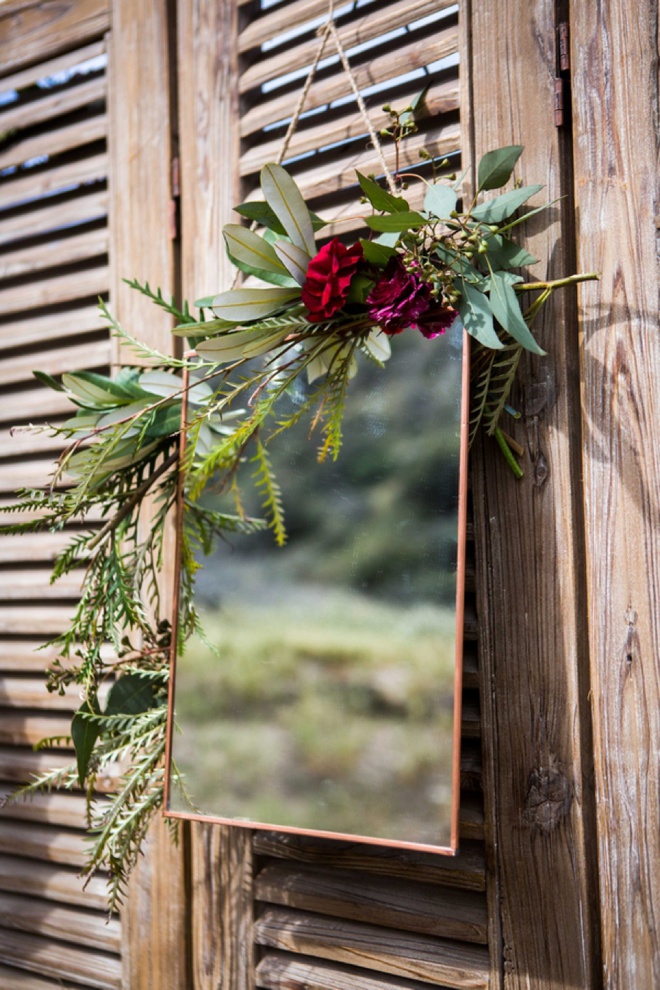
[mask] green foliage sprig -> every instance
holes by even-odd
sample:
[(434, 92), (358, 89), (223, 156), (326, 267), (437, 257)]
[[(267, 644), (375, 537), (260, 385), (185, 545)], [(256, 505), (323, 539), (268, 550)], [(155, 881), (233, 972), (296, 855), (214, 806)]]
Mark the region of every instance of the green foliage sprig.
[[(529, 324), (555, 289), (596, 275), (573, 276), (553, 282), (525, 282), (517, 270), (536, 261), (512, 239), (514, 229), (540, 208), (519, 212), (541, 186), (517, 186), (481, 203), (480, 193), (501, 189), (509, 180), (522, 150), (514, 146), (487, 153), (480, 163), (475, 201), (461, 208), (455, 177), (427, 182), (423, 208), (413, 211), (405, 197), (388, 192), (371, 177), (357, 174), (360, 190), (373, 212), (364, 219), (371, 235), (348, 247), (335, 237), (318, 249), (314, 238), (325, 222), (309, 210), (291, 176), (278, 165), (265, 165), (260, 178), (265, 202), (241, 204), (236, 210), (264, 227), (263, 235), (234, 223), (223, 228), (228, 254), (239, 271), (266, 286), (245, 285), (196, 302), (200, 317), (137, 280), (128, 284), (177, 319), (176, 332), (195, 346), (195, 357), (176, 359), (146, 346), (120, 326), (102, 302), (99, 307), (112, 332), (155, 365), (149, 371), (125, 367), (113, 378), (86, 372), (63, 375), (60, 381), (38, 371), (40, 382), (67, 395), (76, 414), (52, 430), (66, 444), (48, 488), (19, 492), (17, 503), (0, 509), (23, 517), (0, 528), (5, 534), (76, 528), (54, 564), (53, 581), (74, 571), (83, 573), (81, 597), (68, 628), (49, 643), (58, 653), (47, 678), (48, 690), (61, 692), (76, 683), (84, 697), (70, 728), (77, 761), (69, 768), (41, 775), (13, 797), (49, 787), (86, 788), (91, 838), (88, 871), (101, 867), (110, 872), (110, 907), (118, 903), (149, 823), (163, 799), (167, 688), (172, 631), (159, 584), (166, 523), (178, 498), (180, 473), (184, 475), (179, 636), (182, 642), (199, 625), (192, 600), (198, 549), (208, 552), (229, 531), (270, 528), (278, 545), (286, 542), (283, 496), (271, 465), (269, 447), (295, 423), (306, 417), (321, 460), (339, 456), (347, 392), (360, 360), (384, 364), (391, 356), (390, 339), (402, 332), (421, 332), (430, 343), (458, 318), (474, 340), (471, 439), (482, 426), (495, 437), (516, 474), (521, 472), (501, 424), (523, 350), (542, 355)], [(413, 106), (400, 115), (390, 110), (390, 132), (397, 143), (415, 127)], [(252, 484), (261, 498), (264, 520), (245, 515), (241, 486)], [(280, 400), (287, 392), (300, 398), (293, 413), (282, 414)], [(116, 783), (109, 797), (98, 793), (97, 785), (111, 775)], [(210, 489), (230, 504), (209, 508)], [(521, 306), (521, 292), (539, 294), (525, 311)], [(182, 460), (180, 439), (185, 408), (186, 447)]]

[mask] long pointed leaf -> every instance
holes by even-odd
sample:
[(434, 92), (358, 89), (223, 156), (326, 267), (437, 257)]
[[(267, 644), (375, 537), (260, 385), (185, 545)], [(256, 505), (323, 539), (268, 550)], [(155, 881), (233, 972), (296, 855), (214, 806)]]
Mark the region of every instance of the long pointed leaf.
[(266, 352), (272, 347), (283, 341), (289, 332), (289, 328), (281, 330), (274, 331), (270, 330), (261, 331), (250, 329), (234, 332), (207, 340), (197, 346), (197, 351), (204, 359), (220, 364), (231, 362), (242, 359), (248, 350), (250, 358)]
[(488, 224), (498, 224), (510, 216), (532, 196), (541, 190), (544, 186), (536, 184), (512, 190), (475, 207), (470, 214), (472, 218)]
[(461, 279), (461, 286), (462, 295), (457, 307), (466, 331), (486, 347), (493, 349), (500, 349), (504, 346), (499, 339), (494, 328), (492, 311), (487, 297), (481, 292), (464, 279)]
[(296, 246), (307, 252), (310, 257), (316, 254), (314, 234), (308, 208), (296, 184), (289, 174), (281, 166), (274, 164), (266, 164), (261, 171), (261, 187), (268, 205), (272, 208), (292, 241)]
[(518, 298), (511, 284), (500, 273), (496, 272), (491, 275), (490, 282), (490, 303), (493, 314), (500, 324), (516, 341), (528, 350), (541, 356), (546, 353), (535, 340), (525, 321), (521, 311)]
[(305, 282), (307, 269), (310, 260), (310, 256), (300, 248), (288, 241), (280, 240), (274, 244), (274, 250), (281, 261), (288, 271), (298, 284), (302, 286)]
[(284, 266), (269, 243), (253, 231), (237, 224), (226, 224), (223, 229), (223, 234), (230, 257), (235, 260), (244, 263), (254, 269), (280, 273), (284, 271)]
[(500, 188), (506, 184), (523, 150), (522, 146), (515, 145), (489, 151), (483, 156), (478, 166), (478, 192)]
[(299, 294), (299, 289), (273, 288), (271, 289), (241, 289), (229, 290), (216, 296), (213, 302), (213, 312), (220, 318), (232, 321), (238, 324), (264, 318), (281, 308), (285, 303), (294, 300)]

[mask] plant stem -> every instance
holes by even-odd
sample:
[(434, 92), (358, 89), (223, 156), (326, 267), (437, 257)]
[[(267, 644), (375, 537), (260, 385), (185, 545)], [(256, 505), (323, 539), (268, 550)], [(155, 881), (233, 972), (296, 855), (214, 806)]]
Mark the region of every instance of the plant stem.
[(519, 292), (525, 291), (554, 289), (576, 284), (586, 281), (595, 280), (599, 280), (599, 273), (592, 272), (578, 274), (555, 280), (549, 281), (529, 283), (518, 283), (514, 285), (514, 289)]
[(515, 459), (511, 450), (501, 430), (497, 426), (493, 433), (493, 434), (509, 466), (517, 479), (523, 478), (523, 470)]

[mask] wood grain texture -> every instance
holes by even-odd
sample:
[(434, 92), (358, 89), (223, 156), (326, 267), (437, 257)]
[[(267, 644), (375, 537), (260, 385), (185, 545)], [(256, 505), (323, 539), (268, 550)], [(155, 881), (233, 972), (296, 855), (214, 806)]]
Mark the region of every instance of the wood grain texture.
[[(111, 302), (114, 316), (144, 342), (167, 352), (171, 346), (172, 319), (122, 282), (122, 278), (136, 278), (170, 294), (174, 289), (174, 253), (169, 231), (173, 109), (170, 98), (171, 73), (169, 8), (166, 0), (112, 0), (112, 30), (109, 43), (110, 193)], [(122, 956), (124, 985), (132, 990), (189, 990), (185, 879), (185, 829), (178, 829), (182, 840), (176, 847), (166, 824), (159, 818), (154, 821), (131, 881), (124, 911)], [(136, 357), (115, 344), (115, 362), (136, 364)], [(163, 575), (164, 592), (172, 578), (171, 553), (166, 551), (168, 564)]]
[(51, 168), (31, 170), (25, 174), (9, 181), (5, 180), (0, 185), (0, 207), (4, 209), (17, 206), (46, 195), (85, 182), (105, 180), (108, 171), (107, 156), (105, 152), (98, 152)]
[(57, 981), (71, 980), (95, 990), (121, 990), (121, 973), (120, 962), (114, 954), (74, 947), (34, 935), (0, 930), (0, 957), (6, 962), (34, 973), (50, 977)]
[(658, 927), (660, 912), (660, 764), (658, 742), (660, 735), (660, 527), (659, 523), (660, 461), (657, 432), (660, 403), (657, 384), (660, 367), (657, 238), (658, 214), (658, 95), (657, 4), (595, 1), (589, 4), (571, 3), (578, 263), (600, 271), (600, 282), (580, 289), (583, 394), (584, 482), (591, 680), (598, 821), (598, 847), (604, 983), (610, 989), (660, 986), (660, 947)]
[[(104, 38), (75, 49), (60, 56), (48, 58), (8, 76), (3, 76), (0, 86), (3, 90), (20, 90), (32, 85), (39, 80), (49, 76), (75, 68), (81, 63), (100, 56), (106, 51)], [(3, 0), (1, 9), (6, 15), (9, 5), (8, 0)], [(23, 6), (36, 6), (35, 0), (29, 0)]]
[(41, 0), (41, 2), (19, 3), (9, 3), (5, 11), (0, 6), (0, 67), (3, 75), (11, 73), (37, 60), (44, 60), (56, 55), (62, 50), (84, 44), (104, 33), (109, 27), (109, 0)]
[(252, 874), (251, 831), (243, 828), (192, 823), (192, 886), (193, 980), (194, 990), (252, 990), (254, 983), (253, 887)]
[(105, 879), (100, 876), (90, 878), (86, 885), (77, 870), (59, 865), (26, 860), (13, 856), (0, 856), (0, 889), (13, 891), (20, 889), (23, 893), (54, 901), (61, 904), (78, 905), (85, 908), (107, 911), (107, 890)]
[(392, 977), (375, 975), (352, 967), (341, 966), (328, 962), (298, 957), (291, 954), (269, 951), (258, 964), (256, 975), (256, 986), (265, 990), (428, 990), (428, 984)]
[[(523, 481), (516, 481), (495, 447), (482, 440), (472, 461), (480, 625), (485, 774), (489, 792), (487, 832), (496, 873), (503, 941), (499, 975), (507, 988), (590, 988), (599, 985), (598, 960), (590, 748), (579, 459), (579, 374), (574, 307), (569, 293), (562, 294), (547, 309), (536, 331), (549, 356), (523, 362), (523, 387), (512, 403), (522, 409), (522, 419), (510, 429), (525, 450)], [(472, 4), (471, 24), (474, 149), (477, 159), (487, 150), (519, 142), (526, 148), (515, 175), (525, 182), (544, 182), (547, 200), (571, 192), (566, 172), (569, 150), (553, 124), (555, 5), (547, 0), (528, 3), (482, 1)], [(573, 270), (570, 204), (566, 200), (540, 219), (525, 226), (525, 243), (541, 263), (532, 270), (542, 277), (557, 277)]]
[(78, 946), (99, 949), (103, 951), (118, 953), (120, 936), (119, 923), (116, 917), (110, 919), (102, 912), (82, 912), (74, 908), (60, 906), (23, 894), (0, 893), (0, 926), (9, 930), (39, 934), (50, 939), (72, 942)]
[(329, 960), (436, 985), (448, 985), (459, 990), (487, 990), (489, 969), (488, 954), (485, 948), (400, 932), (372, 925), (346, 922), (305, 912), (269, 908), (262, 912), (255, 924), (256, 942), (270, 947)]

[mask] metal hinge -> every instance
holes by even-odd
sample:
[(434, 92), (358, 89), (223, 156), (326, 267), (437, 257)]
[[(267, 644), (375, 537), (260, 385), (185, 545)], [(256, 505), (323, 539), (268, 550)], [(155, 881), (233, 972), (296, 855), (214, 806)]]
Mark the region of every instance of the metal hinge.
[(171, 182), (171, 196), (169, 206), (169, 235), (171, 240), (177, 240), (180, 236), (180, 162), (178, 156), (174, 156), (171, 161), (171, 168), (170, 172)]
[(556, 127), (561, 127), (565, 125), (570, 99), (570, 61), (569, 28), (568, 22), (559, 22), (557, 29), (557, 59), (556, 76), (554, 82), (554, 122)]

